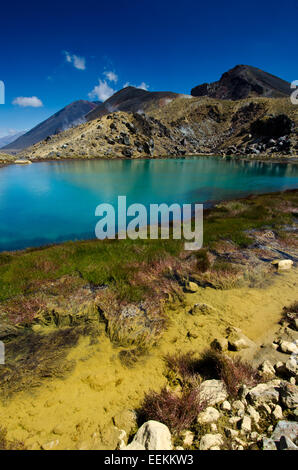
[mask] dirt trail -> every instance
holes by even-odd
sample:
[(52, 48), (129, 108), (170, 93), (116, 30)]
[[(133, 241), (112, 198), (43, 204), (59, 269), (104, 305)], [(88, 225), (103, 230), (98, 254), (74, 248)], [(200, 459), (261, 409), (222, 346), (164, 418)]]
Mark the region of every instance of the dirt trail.
[[(136, 408), (149, 388), (158, 389), (165, 383), (163, 357), (166, 352), (194, 350), (201, 351), (209, 345), (213, 338), (222, 334), (228, 325), (239, 327), (246, 335), (259, 344), (264, 336), (277, 325), (283, 306), (297, 300), (298, 268), (290, 272), (274, 275), (272, 284), (265, 288), (241, 288), (222, 291), (209, 288), (200, 288), (197, 293), (186, 295), (186, 307), (167, 311), (171, 321), (170, 326), (158, 346), (153, 349), (148, 356), (139, 361), (134, 368), (125, 368), (118, 358), (119, 348), (113, 347), (105, 334), (101, 335), (97, 344), (90, 345), (88, 338), (82, 338), (78, 346), (70, 352), (69, 359), (76, 359), (76, 368), (67, 379), (47, 381), (36, 391), (16, 394), (7, 404), (0, 403), (0, 425), (7, 427), (9, 439), (21, 439), (28, 448), (83, 449), (98, 449), (111, 448), (116, 442), (111, 418), (124, 410)], [(209, 304), (214, 308), (208, 314), (190, 315), (188, 310), (197, 302)]]

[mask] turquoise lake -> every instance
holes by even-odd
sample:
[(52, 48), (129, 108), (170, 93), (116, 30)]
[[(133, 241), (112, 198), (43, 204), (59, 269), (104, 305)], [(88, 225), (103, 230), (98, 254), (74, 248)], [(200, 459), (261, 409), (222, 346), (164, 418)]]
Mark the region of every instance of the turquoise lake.
[(94, 215), (97, 204), (106, 203), (114, 204), (115, 209), (118, 196), (127, 196), (127, 204), (142, 203), (148, 208), (150, 203), (203, 203), (207, 206), (217, 201), (245, 196), (252, 193), (257, 194), (294, 188), (298, 188), (298, 165), (237, 161), (211, 157), (196, 157), (184, 159), (126, 160), (111, 160), (52, 162), (41, 162), (26, 166), (14, 165), (0, 168), (0, 251), (19, 249), (64, 241), (95, 238), (95, 226), (99, 219)]

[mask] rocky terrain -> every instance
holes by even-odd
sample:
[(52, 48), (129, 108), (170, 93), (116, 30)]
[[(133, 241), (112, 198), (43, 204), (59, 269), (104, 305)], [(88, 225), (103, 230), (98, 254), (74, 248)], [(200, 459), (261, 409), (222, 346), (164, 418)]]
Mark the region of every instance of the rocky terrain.
[(197, 86), (190, 91), (193, 96), (208, 96), (217, 99), (239, 100), (254, 96), (260, 96), (272, 98), (277, 98), (288, 97), (291, 93), (290, 83), (255, 67), (244, 65), (237, 65), (237, 66), (223, 74), (218, 82), (207, 83)]
[(69, 128), (77, 125), (82, 122), (85, 122), (85, 115), (98, 105), (95, 103), (83, 100), (79, 100), (70, 104), (26, 133), (4, 147), (2, 151), (6, 151), (10, 153), (16, 153), (41, 141), (48, 138), (49, 136), (57, 134)]
[(255, 98), (237, 101), (221, 101), (206, 97), (198, 98), (177, 97), (163, 106), (148, 106), (146, 113), (128, 113), (120, 111), (111, 113), (51, 137), (20, 153), (18, 157), (33, 160), (71, 158), (135, 158), (208, 154), (225, 156), (232, 155), (249, 158), (280, 160), (295, 159), (297, 155), (297, 114), (295, 106), (287, 99)]
[(290, 84), (280, 79), (253, 67), (239, 65), (225, 73), (219, 81), (212, 84), (201, 85), (192, 90), (192, 96), (168, 92), (151, 92), (129, 86), (117, 92), (103, 103), (76, 102), (65, 108), (6, 147), (2, 151), (19, 152), (19, 157), (32, 160), (75, 158), (120, 158), (169, 157), (206, 154), (276, 160), (297, 159), (297, 111), (289, 96), (291, 91)]
[[(296, 384), (298, 368), (298, 306), (297, 302), (287, 312), (275, 339), (267, 347), (274, 351), (280, 351), (280, 359), (274, 364), (267, 359), (258, 365), (258, 369), (254, 369), (249, 363), (227, 355), (229, 351), (238, 351), (257, 349), (251, 340), (238, 329), (228, 328), (225, 337), (214, 339), (210, 346), (214, 349), (208, 352), (200, 359), (195, 359), (194, 355), (176, 355), (167, 359), (176, 380), (175, 393), (171, 392), (170, 384), (159, 394), (148, 394), (144, 404), (145, 416), (150, 419), (140, 427), (128, 445), (126, 429), (120, 431), (119, 449), (124, 450), (185, 450), (189, 449), (208, 450), (298, 450), (298, 388)], [(188, 410), (188, 416), (181, 414), (181, 399)], [(202, 380), (199, 374), (208, 369), (208, 380)], [(172, 416), (169, 407), (174, 407)], [(188, 409), (187, 399), (191, 403)]]

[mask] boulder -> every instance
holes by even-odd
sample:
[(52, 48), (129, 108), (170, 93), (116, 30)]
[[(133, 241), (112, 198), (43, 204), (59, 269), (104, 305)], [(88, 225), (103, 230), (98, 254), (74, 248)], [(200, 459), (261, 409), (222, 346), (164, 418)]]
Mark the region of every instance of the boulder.
[(220, 414), (216, 408), (210, 406), (205, 409), (205, 411), (201, 412), (198, 416), (197, 420), (199, 424), (208, 424), (217, 422), (220, 416)]
[(290, 409), (294, 409), (298, 407), (298, 386), (291, 384), (287, 383), (282, 387), (281, 388), (280, 392), (281, 402), (284, 407)]
[(280, 405), (276, 405), (274, 409), (273, 410), (272, 414), (276, 420), (281, 420), (283, 418), (283, 414), (282, 409)]
[(263, 438), (262, 445), (263, 450), (277, 450), (276, 444), (275, 443), (273, 439), (269, 438), (265, 437), (267, 438)]
[(267, 360), (266, 360), (259, 366), (259, 370), (263, 376), (275, 376), (275, 370), (271, 363)]
[(199, 448), (201, 450), (209, 450), (213, 447), (220, 447), (223, 443), (223, 439), (221, 435), (222, 434), (206, 434), (201, 438)]
[(190, 281), (188, 282), (187, 282), (185, 286), (185, 290), (188, 292), (193, 293), (197, 292), (199, 290), (199, 286), (195, 283), (191, 281)]
[(183, 445), (187, 447), (189, 447), (193, 444), (194, 438), (195, 437), (194, 433), (188, 430), (184, 431), (181, 434), (183, 438)]
[(248, 404), (247, 411), (247, 412), (252, 419), (255, 423), (255, 424), (259, 424), (258, 423), (260, 419), (260, 414), (258, 412), (253, 406), (249, 405)]
[(285, 259), (281, 260), (275, 260), (271, 263), (279, 270), (286, 270), (291, 269), (292, 265), (293, 265), (293, 261), (288, 259)]
[(132, 442), (126, 446), (123, 450), (172, 450), (171, 434), (167, 426), (159, 422), (151, 420), (142, 425), (137, 432), (134, 437)]
[(278, 447), (279, 447), (279, 450), (298, 450), (298, 446), (295, 445), (293, 441), (289, 438), (285, 436), (281, 436)]
[(279, 442), (282, 435), (288, 438), (294, 442), (297, 438), (298, 434), (298, 424), (297, 422), (282, 420), (280, 421), (279, 421), (274, 430), (273, 434), (271, 435), (271, 439), (275, 442)]
[(277, 387), (273, 384), (269, 382), (270, 383), (262, 383), (251, 389), (248, 394), (247, 397), (251, 404), (253, 404), (257, 406), (264, 403), (278, 403), (279, 399), (279, 392), (278, 387)]
[(285, 367), (290, 376), (297, 376), (298, 374), (298, 356), (296, 355), (292, 355), (288, 360), (285, 365)]
[(207, 380), (202, 383), (200, 389), (200, 398), (207, 401), (208, 405), (211, 406), (224, 402), (228, 397), (228, 393), (226, 389), (225, 385), (222, 381), (213, 379), (211, 380)]
[(297, 342), (280, 341), (279, 347), (281, 351), (281, 352), (289, 354), (298, 354), (298, 347)]
[(231, 406), (230, 402), (226, 400), (221, 404), (221, 409), (224, 411), (230, 411), (232, 407)]
[(247, 336), (242, 333), (240, 329), (232, 327), (227, 328), (227, 334), (228, 346), (229, 350), (234, 351), (239, 351), (255, 346), (255, 343), (248, 338)]
[(240, 425), (241, 431), (245, 432), (243, 433), (247, 433), (251, 432), (251, 418), (249, 416), (245, 415), (242, 420)]

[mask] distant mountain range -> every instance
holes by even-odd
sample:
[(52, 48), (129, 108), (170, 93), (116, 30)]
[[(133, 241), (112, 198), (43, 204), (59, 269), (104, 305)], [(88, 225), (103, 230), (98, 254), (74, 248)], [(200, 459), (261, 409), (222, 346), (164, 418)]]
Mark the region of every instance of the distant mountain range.
[(238, 65), (222, 75), (219, 81), (211, 83), (205, 83), (197, 86), (191, 90), (191, 95), (197, 97), (202, 96), (206, 96), (217, 99), (222, 99), (235, 100), (244, 99), (250, 96), (260, 96), (272, 98), (279, 98), (289, 96), (291, 92), (290, 83), (252, 66), (244, 65)]
[(39, 124), (28, 132), (4, 147), (3, 150), (7, 151), (10, 153), (16, 153), (41, 141), (52, 135), (54, 135), (75, 126), (85, 122), (85, 115), (89, 113), (93, 109), (97, 107), (98, 103), (91, 102), (83, 100), (79, 100), (72, 103), (62, 109), (46, 120)]
[[(119, 111), (130, 113), (150, 113), (163, 108), (176, 98), (207, 97), (217, 100), (240, 100), (252, 97), (281, 98), (289, 96), (291, 92), (290, 83), (252, 66), (244, 65), (238, 65), (221, 76), (220, 81), (202, 84), (193, 88), (190, 95), (185, 95), (172, 92), (151, 92), (130, 86), (118, 91), (103, 103), (80, 100), (72, 103), (12, 142), (3, 144), (3, 151), (14, 154), (48, 138), (78, 125), (98, 119), (105, 115)], [(176, 118), (175, 114), (170, 117), (174, 122)]]
[(21, 131), (16, 133), (7, 135), (2, 137), (0, 137), (0, 148), (1, 148), (15, 141), (16, 139), (25, 134), (25, 131)]

